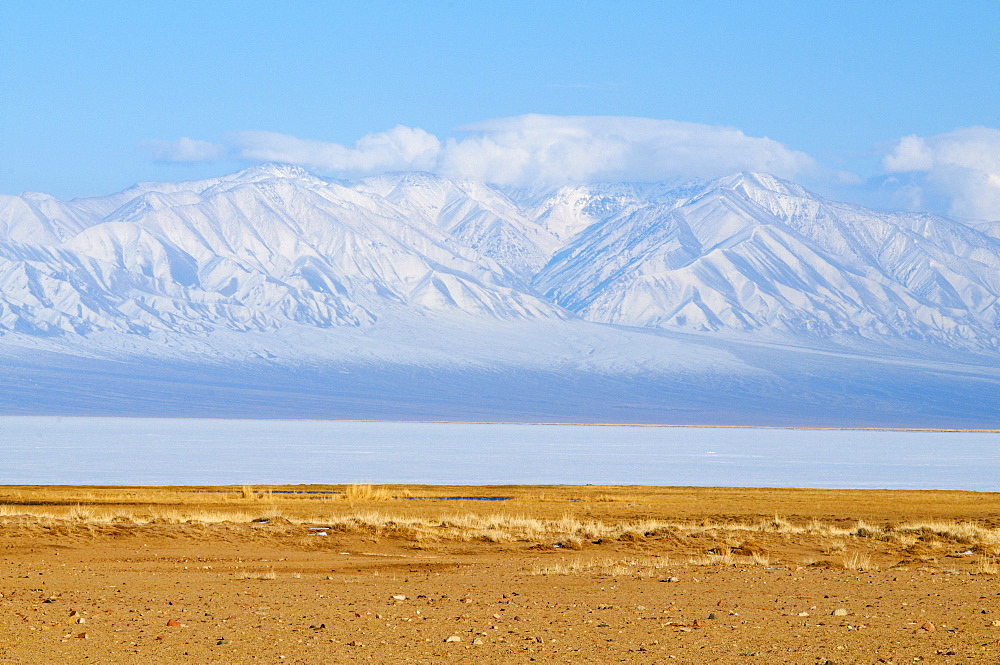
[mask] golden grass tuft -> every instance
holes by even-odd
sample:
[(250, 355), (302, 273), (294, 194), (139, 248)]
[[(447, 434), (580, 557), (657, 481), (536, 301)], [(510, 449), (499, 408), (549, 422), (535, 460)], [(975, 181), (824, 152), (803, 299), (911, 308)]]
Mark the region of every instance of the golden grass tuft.
[(629, 577), (640, 578), (663, 577), (664, 571), (672, 566), (669, 557), (644, 557), (642, 558), (623, 558), (617, 559), (609, 558), (587, 559), (579, 558), (569, 561), (561, 561), (544, 565), (535, 565), (528, 572), (532, 575), (557, 575), (590, 574), (606, 577)]
[(389, 489), (369, 484), (353, 484), (345, 487), (342, 497), (351, 503), (377, 501), (388, 501), (396, 498), (394, 493)]
[(990, 557), (980, 557), (976, 564), (976, 574), (995, 575), (1000, 574), (1000, 560)]
[(253, 486), (249, 485), (242, 485), (239, 491), (239, 500), (248, 501), (267, 501), (269, 502), (274, 500), (274, 496), (271, 490), (269, 489), (260, 490)]
[(846, 570), (857, 571), (868, 571), (878, 569), (873, 567), (870, 554), (854, 551), (855, 552), (845, 553), (841, 558), (842, 567)]
[(583, 549), (585, 541), (578, 537), (574, 536), (569, 537), (564, 539), (557, 544), (562, 548), (574, 551), (579, 551)]
[(268, 570), (266, 571), (238, 571), (234, 574), (234, 578), (238, 580), (245, 580), (249, 579), (256, 580), (275, 580), (277, 576), (274, 570)]

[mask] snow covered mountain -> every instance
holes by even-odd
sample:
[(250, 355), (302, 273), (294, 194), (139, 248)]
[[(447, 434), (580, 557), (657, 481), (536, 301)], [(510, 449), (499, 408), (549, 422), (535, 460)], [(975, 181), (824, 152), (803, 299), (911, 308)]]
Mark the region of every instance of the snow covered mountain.
[[(6, 382), (0, 392), (0, 412), (46, 412), (23, 402), (25, 395), (62, 395), (76, 413), (143, 394), (143, 408), (160, 409), (177, 380), (193, 395), (229, 390), (241, 381), (243, 397), (268, 385), (259, 407), (279, 415), (316, 414), (506, 418), (695, 422), (833, 424), (993, 423), (1000, 382), (1000, 239), (995, 224), (966, 224), (934, 215), (872, 210), (824, 199), (792, 183), (762, 174), (737, 174), (710, 182), (627, 183), (516, 190), (422, 173), (388, 174), (352, 182), (325, 180), (294, 166), (265, 164), (222, 178), (176, 183), (143, 183), (109, 196), (63, 201), (38, 193), (0, 197), (0, 362)], [(157, 388), (110, 388), (94, 377), (114, 376), (129, 385), (142, 373), (157, 377)], [(87, 383), (85, 394), (65, 393), (66, 381)], [(290, 399), (304, 385), (323, 397)], [(356, 407), (367, 389), (369, 412)]]
[(821, 338), (915, 339), (968, 348), (997, 349), (1000, 335), (1000, 239), (970, 226), (932, 215), (875, 211), (822, 199), (796, 185), (766, 175), (740, 174), (703, 184), (579, 186), (541, 192), (506, 191), (485, 184), (418, 173), (389, 174), (347, 184), (320, 179), (297, 167), (267, 164), (219, 179), (181, 183), (144, 183), (112, 196), (63, 202), (42, 194), (0, 197), (0, 330), (45, 334), (111, 330), (146, 336), (155, 331), (190, 333), (217, 329), (266, 330), (292, 323), (321, 327), (364, 326), (401, 311), (431, 314), (456, 313), (493, 320), (582, 318), (592, 322), (683, 331), (772, 334), (805, 340)]
[(455, 311), (498, 319), (564, 316), (560, 310), (519, 285), (522, 280), (484, 253), (467, 247), (428, 216), (382, 197), (317, 179), (298, 168), (268, 165), (217, 180), (165, 185), (146, 183), (111, 198), (64, 202), (38, 195), (0, 198), (0, 329), (45, 333), (60, 332), (84, 334), (96, 330), (113, 330), (143, 335), (158, 330), (185, 333), (215, 329), (262, 330), (293, 322), (322, 327), (366, 325), (393, 308), (415, 308), (422, 311)]
[(535, 278), (535, 285), (555, 302), (589, 320), (622, 325), (705, 331), (773, 331), (801, 338), (841, 336), (930, 340), (958, 346), (997, 348), (1000, 327), (1000, 241), (962, 224), (933, 215), (876, 211), (824, 200), (797, 186), (766, 175), (740, 174), (712, 182), (672, 202), (641, 206), (592, 225), (572, 239)]

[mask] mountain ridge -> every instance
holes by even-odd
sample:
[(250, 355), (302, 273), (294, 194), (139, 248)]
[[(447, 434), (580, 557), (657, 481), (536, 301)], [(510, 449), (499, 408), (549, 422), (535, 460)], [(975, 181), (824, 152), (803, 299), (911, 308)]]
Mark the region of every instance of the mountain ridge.
[(980, 351), (997, 351), (1000, 323), (1000, 241), (980, 228), (933, 215), (872, 210), (824, 199), (795, 184), (766, 174), (740, 173), (707, 182), (580, 185), (521, 192), (468, 180), (457, 181), (427, 173), (392, 173), (351, 182), (324, 180), (297, 166), (264, 163), (221, 178), (175, 183), (140, 183), (117, 194), (64, 201), (37, 193), (0, 197), (0, 330), (80, 336), (101, 329), (141, 335), (154, 330), (185, 335), (214, 329), (263, 330), (294, 323), (320, 327), (363, 326), (406, 309), (427, 316), (455, 313), (494, 320), (577, 317), (595, 323), (712, 334), (779, 335), (809, 343), (817, 338), (910, 339)]

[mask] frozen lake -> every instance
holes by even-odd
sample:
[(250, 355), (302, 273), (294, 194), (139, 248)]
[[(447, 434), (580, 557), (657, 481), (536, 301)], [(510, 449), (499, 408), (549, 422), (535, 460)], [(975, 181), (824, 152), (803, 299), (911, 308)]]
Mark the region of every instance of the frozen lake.
[(178, 485), (264, 483), (589, 484), (632, 484), (678, 486), (763, 486), (944, 489), (1000, 491), (1000, 433), (913, 432), (656, 427), (194, 419), (0, 416), (0, 484)]

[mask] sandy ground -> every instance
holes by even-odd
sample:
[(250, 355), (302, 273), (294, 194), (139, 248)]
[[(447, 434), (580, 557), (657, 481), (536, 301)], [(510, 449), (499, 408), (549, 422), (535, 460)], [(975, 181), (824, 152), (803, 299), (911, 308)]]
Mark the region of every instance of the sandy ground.
[[(911, 536), (847, 536), (826, 530), (795, 532), (781, 526), (737, 532), (711, 526), (736, 519), (732, 514), (703, 513), (696, 529), (620, 530), (615, 538), (453, 536), (444, 517), (420, 534), (409, 528), (287, 519), (205, 521), (22, 517), (10, 505), (0, 525), (0, 662), (5, 663), (520, 663), (524, 662), (673, 663), (1000, 663), (1000, 577), (990, 565), (998, 551), (988, 530), (975, 542), (928, 528)], [(926, 492), (924, 505), (940, 518), (978, 510), (978, 522), (997, 524), (1000, 496), (966, 493), (956, 500)], [(857, 519), (856, 512), (920, 513), (919, 493), (854, 495), (857, 501), (841, 503), (843, 520)], [(669, 513), (669, 502), (630, 505), (636, 490), (622, 502), (606, 495), (577, 510), (608, 523), (634, 513)], [(428, 513), (513, 510), (464, 502), (410, 501), (399, 507)], [(535, 501), (518, 507), (552, 513), (566, 507)], [(817, 497), (799, 503), (831, 517)], [(721, 499), (708, 487), (703, 492), (706, 505)], [(741, 510), (760, 513), (760, 505), (747, 502)], [(383, 514), (396, 505), (382, 500)], [(790, 489), (783, 499), (799, 501)], [(365, 509), (352, 504), (344, 514)], [(689, 506), (673, 513), (698, 512)]]

